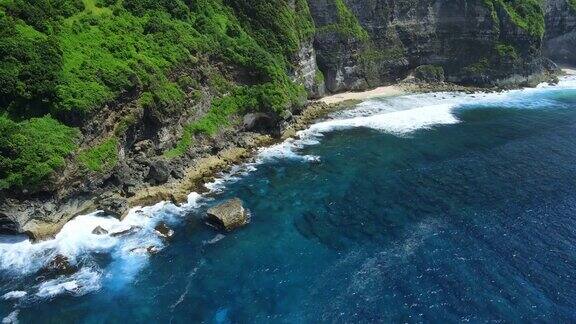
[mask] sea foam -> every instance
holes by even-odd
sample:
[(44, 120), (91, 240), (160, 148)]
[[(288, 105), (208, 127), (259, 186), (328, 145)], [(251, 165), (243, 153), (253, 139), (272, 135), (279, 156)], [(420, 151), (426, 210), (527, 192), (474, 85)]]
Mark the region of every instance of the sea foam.
[[(106, 271), (123, 272), (125, 276), (111, 276), (121, 281), (129, 281), (146, 263), (148, 254), (137, 253), (138, 249), (153, 247), (158, 251), (164, 247), (164, 241), (155, 234), (154, 228), (159, 222), (176, 223), (188, 209), (195, 208), (202, 204), (203, 197), (196, 193), (189, 194), (187, 203), (179, 207), (164, 201), (153, 206), (132, 209), (123, 220), (101, 215), (99, 212), (76, 217), (65, 225), (53, 239), (34, 243), (22, 237), (0, 236), (0, 272), (16, 278), (36, 273), (58, 254), (64, 256), (74, 265), (80, 267), (79, 271), (69, 276), (63, 276), (40, 283), (29, 292), (23, 291), (21, 298), (30, 298), (30, 292), (37, 298), (51, 298), (60, 294), (82, 295), (100, 288), (103, 275)], [(107, 269), (99, 269), (92, 256), (97, 253), (109, 253), (113, 260)], [(91, 232), (98, 226), (113, 234), (132, 228), (138, 229), (133, 233), (124, 236), (98, 235)], [(126, 282), (110, 282), (111, 285), (122, 285)], [(4, 297), (11, 297), (7, 293)]]

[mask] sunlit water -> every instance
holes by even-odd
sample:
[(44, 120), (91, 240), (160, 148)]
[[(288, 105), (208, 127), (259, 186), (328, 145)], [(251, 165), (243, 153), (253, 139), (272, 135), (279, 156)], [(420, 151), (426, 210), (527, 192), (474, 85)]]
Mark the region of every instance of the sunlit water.
[[(301, 134), (301, 138), (263, 151), (255, 163), (244, 165), (210, 186), (210, 195), (191, 194), (188, 204), (178, 207), (166, 203), (132, 212), (123, 222), (95, 215), (80, 216), (65, 227), (56, 239), (33, 245), (22, 238), (3, 238), (0, 244), (0, 296), (0, 318), (25, 322), (170, 322), (178, 323), (201, 322), (388, 322), (529, 321), (562, 322), (576, 321), (576, 79), (566, 79), (558, 86), (496, 94), (424, 94), (368, 101), (317, 124)], [(202, 220), (207, 208), (232, 197), (240, 197), (251, 212), (251, 223), (242, 229), (223, 235), (206, 226)], [(81, 268), (76, 274), (46, 281), (37, 279), (39, 269), (56, 254), (66, 255)], [(113, 232), (136, 224), (143, 229), (133, 236), (118, 238), (90, 234), (97, 224)], [(155, 235), (152, 227), (163, 220), (176, 230), (175, 238), (167, 243)], [(131, 250), (154, 245), (163, 250), (152, 256)]]

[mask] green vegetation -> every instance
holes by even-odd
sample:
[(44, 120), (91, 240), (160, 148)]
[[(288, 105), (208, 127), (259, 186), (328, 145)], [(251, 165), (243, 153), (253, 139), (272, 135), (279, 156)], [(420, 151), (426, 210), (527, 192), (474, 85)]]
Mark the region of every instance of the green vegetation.
[(117, 138), (113, 137), (91, 148), (81, 151), (78, 156), (78, 160), (82, 166), (91, 171), (96, 172), (103, 172), (111, 170), (118, 163), (118, 149), (119, 143)]
[(6, 189), (12, 187), (21, 189), (26, 188), (34, 189), (40, 183), (48, 178), (53, 171), (64, 166), (66, 157), (76, 148), (76, 142), (79, 132), (73, 128), (67, 127), (50, 117), (32, 118), (18, 123), (0, 115), (0, 189)]
[[(230, 124), (230, 115), (255, 110), (269, 110), (280, 111), (299, 103), (304, 94), (303, 88), (293, 83), (287, 72), (291, 69), (290, 60), (302, 41), (312, 39), (315, 30), (306, 0), (296, 0), (294, 9), (282, 0), (0, 0), (0, 113), (3, 130), (0, 134), (2, 161), (0, 174), (1, 188), (32, 186), (46, 180), (51, 172), (64, 165), (65, 157), (76, 150), (73, 139), (79, 134), (72, 126), (80, 126), (103, 106), (111, 103), (128, 93), (138, 94), (138, 108), (157, 110), (161, 113), (179, 113), (186, 101), (200, 99), (205, 88), (216, 98), (205, 116), (187, 126), (182, 139), (168, 155), (175, 156), (183, 153), (191, 145), (194, 134), (213, 135), (222, 127)], [(77, 161), (87, 169), (96, 172), (106, 171), (117, 162), (118, 139), (135, 121), (135, 115), (120, 119), (113, 132), (118, 138), (108, 139), (97, 146), (80, 152)], [(207, 61), (228, 69), (212, 68), (212, 72), (203, 79), (173, 75), (182, 66), (202, 70)], [(40, 122), (51, 123), (55, 136), (68, 138), (58, 144), (37, 135), (45, 129), (33, 130)], [(227, 69), (240, 70), (250, 76), (250, 85), (238, 85)]]
[(576, 0), (567, 0), (570, 7), (575, 13), (576, 11)]
[(345, 36), (350, 37), (356, 38), (360, 40), (368, 40), (369, 36), (366, 30), (362, 27), (357, 18), (354, 14), (347, 6), (343, 0), (333, 0), (337, 11), (338, 17), (338, 21), (337, 23), (324, 26), (319, 31), (332, 31), (337, 32)]
[(493, 20), (498, 21), (497, 9), (502, 8), (507, 14), (514, 24), (528, 32), (533, 37), (541, 38), (544, 36), (545, 28), (545, 23), (543, 10), (541, 6), (541, 0), (484, 0), (485, 4), (491, 9)]
[(498, 43), (496, 46), (496, 50), (498, 54), (499, 57), (504, 58), (509, 58), (515, 60), (519, 58), (518, 54), (515, 47), (511, 45)]
[(490, 64), (489, 60), (487, 58), (483, 58), (478, 61), (464, 68), (463, 71), (468, 74), (476, 76), (481, 75), (487, 72), (491, 65)]
[(295, 0), (295, 11), (288, 7), (285, 0), (231, 0), (229, 2), (234, 9), (236, 14), (243, 26), (253, 35), (255, 39), (267, 49), (274, 53), (280, 53), (287, 57), (293, 55), (299, 48), (300, 43), (304, 40), (309, 40), (314, 36), (315, 29), (306, 0)]
[(314, 78), (314, 82), (317, 84), (319, 84), (323, 83), (325, 79), (324, 75), (320, 70), (316, 70)]

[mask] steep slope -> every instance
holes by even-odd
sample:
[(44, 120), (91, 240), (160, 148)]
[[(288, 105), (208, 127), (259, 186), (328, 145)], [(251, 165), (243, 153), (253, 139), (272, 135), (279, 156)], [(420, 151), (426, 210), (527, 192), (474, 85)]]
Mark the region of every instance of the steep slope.
[(544, 45), (543, 49), (544, 55), (559, 63), (576, 65), (576, 1), (570, 0), (547, 0), (545, 8), (546, 16), (546, 31)]
[[(541, 41), (544, 34), (544, 14), (537, 0), (161, 0), (0, 0), (0, 231), (28, 233), (36, 238), (52, 234), (74, 215), (100, 209), (120, 215), (131, 204), (174, 198), (174, 193), (153, 191), (153, 186), (187, 180), (191, 164), (218, 154), (228, 161), (226, 154), (238, 155), (259, 142), (258, 132), (273, 135), (297, 113), (308, 98), (318, 98), (329, 92), (363, 89), (397, 81), (413, 73), (431, 79), (478, 85), (517, 85), (535, 81), (550, 66), (541, 56)], [(208, 162), (207, 173), (216, 168)]]
[(126, 208), (124, 200), (142, 187), (181, 178), (189, 162), (202, 155), (225, 147), (231, 141), (219, 138), (228, 130), (238, 129), (242, 123), (240, 116), (252, 112), (262, 112), (277, 116), (287, 116), (306, 101), (306, 87), (312, 96), (321, 95), (322, 83), (316, 77), (316, 67), (311, 43), (314, 27), (305, 1), (224, 1), (71, 0), (63, 1), (1, 0), (0, 5), (0, 87), (2, 91), (0, 99), (0, 218), (17, 224), (7, 226), (6, 230), (37, 233), (43, 228), (49, 233), (76, 214), (105, 206), (93, 200), (103, 192), (114, 191), (121, 198), (116, 207)]
[(360, 89), (398, 80), (420, 65), (437, 65), (443, 68), (449, 80), (457, 83), (486, 85), (525, 81), (543, 70), (543, 63), (540, 56), (541, 41), (544, 31), (544, 16), (537, 0), (518, 1), (490, 0), (399, 0), (395, 1), (355, 0), (320, 0), (310, 2), (312, 13), (318, 29), (316, 40), (319, 67), (325, 73), (327, 86), (330, 91), (339, 91), (347, 89)]

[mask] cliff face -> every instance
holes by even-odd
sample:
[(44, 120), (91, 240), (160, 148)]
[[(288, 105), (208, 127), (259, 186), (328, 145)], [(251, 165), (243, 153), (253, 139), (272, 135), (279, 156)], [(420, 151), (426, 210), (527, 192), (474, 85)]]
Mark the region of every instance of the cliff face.
[[(38, 238), (56, 233), (66, 221), (79, 214), (100, 210), (121, 215), (128, 207), (162, 200), (183, 199), (198, 179), (207, 179), (214, 171), (220, 169), (258, 145), (260, 131), (274, 136), (296, 114), (306, 98), (319, 98), (327, 92), (359, 90), (395, 82), (414, 74), (421, 79), (479, 85), (520, 84), (533, 81), (551, 65), (541, 55), (545, 16), (538, 0), (221, 0), (105, 1), (96, 12), (74, 0), (44, 1), (25, 0), (0, 4), (0, 58), (0, 232), (25, 232)], [(569, 60), (574, 53), (574, 14), (568, 13), (566, 0), (547, 0), (547, 52), (551, 57)], [(186, 182), (186, 190), (157, 192), (155, 186)], [(206, 169), (198, 161), (208, 161)]]
[[(542, 71), (540, 31), (522, 24), (543, 24), (543, 14), (537, 5), (530, 6), (534, 13), (527, 13), (498, 1), (472, 0), (320, 0), (310, 2), (310, 8), (317, 27), (316, 42), (319, 68), (325, 73), (327, 89), (331, 91), (341, 91), (347, 89), (361, 89), (379, 84), (392, 82), (405, 77), (410, 71), (421, 65), (437, 65), (442, 67), (449, 81), (471, 84), (494, 84), (528, 80), (532, 74)], [(513, 21), (519, 12), (525, 16), (526, 21)], [(346, 17), (347, 13), (353, 13), (352, 19)]]
[(576, 2), (571, 2), (571, 0), (547, 0), (545, 5), (546, 21), (546, 31), (543, 50), (545, 56), (559, 63), (569, 64), (573, 65), (576, 64)]

